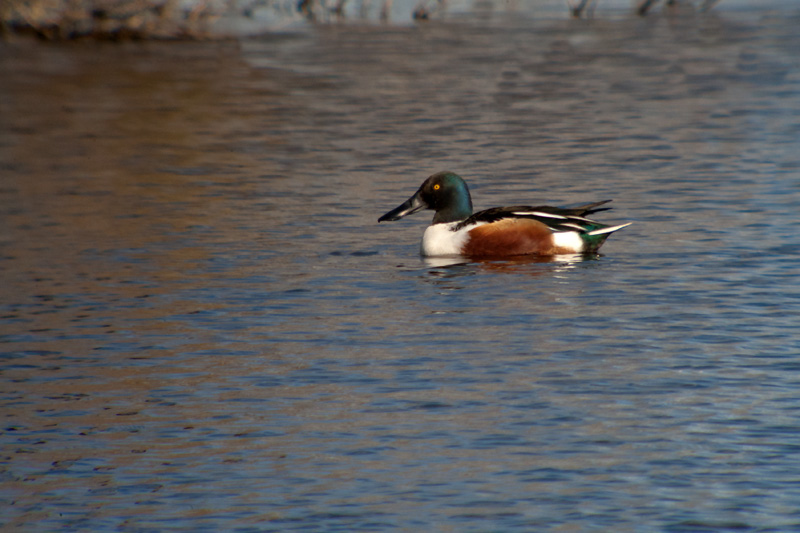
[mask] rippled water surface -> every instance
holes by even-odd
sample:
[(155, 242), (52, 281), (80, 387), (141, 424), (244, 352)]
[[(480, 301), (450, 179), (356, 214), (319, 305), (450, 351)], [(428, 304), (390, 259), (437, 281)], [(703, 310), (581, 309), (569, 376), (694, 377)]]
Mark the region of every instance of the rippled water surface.
[[(679, 7), (642, 19), (623, 14), (571, 21), (481, 4), (468, 13), (413, 27), (348, 24), (321, 26), (272, 37), (224, 43), (0, 44), (0, 442), (2, 525), (10, 530), (497, 531), (787, 531), (800, 529), (800, 241), (797, 230), (800, 183), (800, 14), (796, 11), (725, 11), (724, 4), (707, 14)], [(418, 257), (418, 244), (429, 213), (378, 226), (376, 218), (407, 198), (427, 175), (442, 169), (457, 171), (470, 183), (476, 208), (522, 203), (566, 204), (613, 198), (615, 209), (597, 216), (608, 223), (635, 223), (611, 237), (598, 257), (441, 264)]]

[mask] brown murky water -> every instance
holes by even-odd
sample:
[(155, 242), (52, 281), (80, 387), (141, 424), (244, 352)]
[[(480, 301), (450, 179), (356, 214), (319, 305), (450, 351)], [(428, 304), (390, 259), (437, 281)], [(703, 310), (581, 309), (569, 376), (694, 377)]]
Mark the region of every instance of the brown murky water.
[[(677, 9), (644, 19), (623, 16), (582, 20), (539, 19), (531, 13), (478, 10), (421, 26), (332, 25), (272, 37), (223, 43), (3, 44), (0, 48), (0, 394), (3, 526), (11, 530), (505, 531), (590, 530), (610, 531), (791, 530), (800, 527), (798, 368), (800, 300), (797, 206), (800, 202), (800, 12), (726, 10), (721, 7), (705, 15)], [(477, 208), (524, 202), (568, 203), (615, 198), (606, 222), (635, 222), (609, 240), (600, 257), (584, 260), (427, 263), (416, 255), (428, 214), (377, 226), (376, 218), (409, 196), (426, 176), (446, 168), (468, 179)]]

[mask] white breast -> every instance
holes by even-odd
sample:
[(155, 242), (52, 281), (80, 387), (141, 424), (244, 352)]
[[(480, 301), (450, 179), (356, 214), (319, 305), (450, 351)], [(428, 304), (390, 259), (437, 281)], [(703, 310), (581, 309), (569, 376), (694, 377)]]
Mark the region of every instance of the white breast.
[(456, 226), (459, 222), (452, 222), (432, 225), (427, 228), (424, 233), (421, 246), (421, 254), (428, 257), (437, 256), (457, 255), (461, 253), (462, 248), (468, 237), (468, 231), (476, 227), (472, 225), (468, 228), (463, 228), (457, 231), (452, 231), (452, 228)]

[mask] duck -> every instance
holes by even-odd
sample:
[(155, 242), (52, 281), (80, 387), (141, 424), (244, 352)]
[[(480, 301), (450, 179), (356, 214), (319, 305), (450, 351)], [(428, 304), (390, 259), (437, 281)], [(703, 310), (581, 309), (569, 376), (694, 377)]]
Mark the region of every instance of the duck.
[(424, 209), (434, 210), (433, 222), (424, 231), (420, 251), (423, 257), (465, 256), (472, 258), (498, 258), (529, 255), (552, 256), (567, 254), (595, 254), (611, 234), (630, 225), (630, 223), (611, 226), (589, 219), (589, 215), (611, 209), (604, 206), (612, 200), (600, 201), (574, 207), (526, 206), (495, 207), (473, 213), (472, 199), (466, 182), (462, 177), (452, 171), (441, 171), (429, 176), (409, 199), (379, 218), (377, 222), (396, 221)]

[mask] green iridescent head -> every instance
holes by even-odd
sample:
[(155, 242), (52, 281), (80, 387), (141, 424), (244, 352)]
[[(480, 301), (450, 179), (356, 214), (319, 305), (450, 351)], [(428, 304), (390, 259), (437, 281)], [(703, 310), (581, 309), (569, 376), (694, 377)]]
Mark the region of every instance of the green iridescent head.
[(470, 193), (466, 183), (461, 177), (451, 171), (444, 171), (435, 174), (426, 179), (415, 194), (405, 202), (393, 210), (380, 217), (379, 221), (394, 221), (423, 209), (431, 209), (435, 211), (432, 224), (460, 221), (469, 217), (473, 211)]

